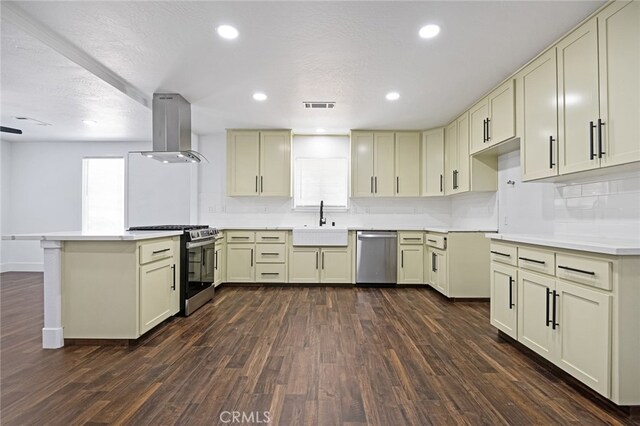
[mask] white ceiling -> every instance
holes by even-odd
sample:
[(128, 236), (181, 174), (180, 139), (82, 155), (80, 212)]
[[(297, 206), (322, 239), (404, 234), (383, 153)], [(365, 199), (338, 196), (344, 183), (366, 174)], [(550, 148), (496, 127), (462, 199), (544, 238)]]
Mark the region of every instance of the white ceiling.
[[(441, 126), (604, 3), (602, 1), (468, 2), (89, 2), (49, 1), (15, 3), (25, 12), (150, 97), (156, 91), (179, 92), (192, 103), (194, 133), (205, 134), (229, 128), (291, 128), (299, 132), (310, 132), (321, 126), (331, 132), (344, 132), (351, 128), (420, 129)], [(13, 140), (151, 140), (151, 111), (4, 19), (1, 30), (1, 125), (19, 127), (13, 116), (24, 115), (53, 124), (47, 127), (23, 124), (24, 136), (1, 136)], [(230, 42), (215, 35), (214, 27), (224, 23), (234, 25), (240, 32), (239, 38)], [(439, 36), (429, 41), (416, 36), (420, 26), (435, 22), (443, 28)], [(337, 101), (334, 111), (303, 110), (303, 100)], [(264, 91), (270, 98), (260, 104), (251, 98), (254, 91)], [(397, 102), (386, 101), (384, 95), (393, 89), (402, 95)], [(99, 122), (93, 127), (82, 123), (83, 118)]]

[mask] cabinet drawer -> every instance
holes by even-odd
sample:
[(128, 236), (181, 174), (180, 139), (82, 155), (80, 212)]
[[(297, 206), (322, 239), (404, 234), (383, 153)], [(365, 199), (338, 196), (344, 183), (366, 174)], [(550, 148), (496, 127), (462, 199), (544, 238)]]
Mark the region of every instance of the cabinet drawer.
[(145, 264), (157, 260), (166, 258), (173, 257), (173, 240), (164, 240), (162, 241), (154, 242), (145, 244), (140, 246), (140, 264)]
[(557, 253), (556, 256), (556, 276), (565, 280), (572, 281), (607, 290), (612, 290), (611, 278), (612, 272), (612, 262), (602, 259), (597, 259), (568, 254)]
[(261, 243), (286, 243), (286, 231), (257, 231), (256, 234), (256, 242)]
[(415, 244), (419, 245), (423, 244), (424, 240), (424, 232), (398, 232), (398, 239), (401, 244)]
[(442, 235), (427, 233), (425, 237), (426, 239), (425, 244), (432, 247), (438, 248), (443, 250), (446, 249), (446, 236)]
[(286, 268), (284, 264), (256, 264), (256, 281), (259, 282), (280, 282), (278, 283), (286, 282), (285, 275)]
[(255, 232), (251, 231), (226, 231), (227, 243), (251, 243), (255, 242)]
[(258, 243), (256, 246), (256, 263), (285, 263), (285, 250), (286, 246), (283, 244), (265, 244)]
[(523, 269), (526, 269), (550, 275), (555, 275), (555, 254), (549, 251), (537, 249), (518, 247), (518, 266)]
[(515, 266), (517, 266), (518, 262), (517, 255), (518, 250), (516, 246), (513, 245), (494, 242), (492, 241), (490, 245), (490, 249), (491, 261), (503, 263)]

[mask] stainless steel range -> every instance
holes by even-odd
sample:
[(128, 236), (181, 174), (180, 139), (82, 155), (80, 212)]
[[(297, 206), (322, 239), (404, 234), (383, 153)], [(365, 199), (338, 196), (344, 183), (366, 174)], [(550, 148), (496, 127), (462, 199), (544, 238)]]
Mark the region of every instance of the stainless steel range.
[(217, 229), (202, 225), (159, 225), (155, 226), (144, 226), (130, 227), (129, 231), (183, 231), (180, 242), (180, 284), (181, 314), (187, 316), (212, 299), (214, 294), (214, 274), (217, 261), (215, 251), (215, 238), (218, 233)]

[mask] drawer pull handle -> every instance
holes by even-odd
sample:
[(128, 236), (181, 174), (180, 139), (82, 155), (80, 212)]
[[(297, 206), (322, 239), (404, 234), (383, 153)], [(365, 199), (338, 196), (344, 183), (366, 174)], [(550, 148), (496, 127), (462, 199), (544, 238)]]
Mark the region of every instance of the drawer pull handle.
[(498, 255), (507, 257), (511, 257), (511, 255), (509, 254), (503, 253), (496, 251), (491, 251), (491, 253)]
[(276, 272), (262, 272), (261, 275), (266, 276), (277, 276), (280, 274)]
[(403, 237), (404, 240), (420, 240), (423, 238), (419, 237)]
[(152, 254), (156, 254), (169, 251), (171, 249), (169, 248), (165, 248), (167, 249), (157, 250), (152, 252)]
[(570, 271), (575, 272), (586, 274), (594, 276), (596, 275), (595, 272), (578, 269), (560, 265), (558, 265), (558, 268), (563, 269)]
[(262, 255), (265, 256), (269, 255), (270, 256), (278, 256), (279, 254), (280, 253), (272, 252), (263, 252)]
[(437, 241), (432, 239), (431, 239), (426, 240), (433, 243), (437, 243)]
[(266, 240), (277, 240), (281, 238), (277, 236), (276, 236), (262, 236), (261, 239)]
[(251, 237), (247, 236), (233, 236), (230, 238), (235, 239), (248, 239)]
[(543, 261), (537, 260), (524, 257), (519, 257), (520, 260), (522, 260), (535, 263), (544, 265), (547, 262)]

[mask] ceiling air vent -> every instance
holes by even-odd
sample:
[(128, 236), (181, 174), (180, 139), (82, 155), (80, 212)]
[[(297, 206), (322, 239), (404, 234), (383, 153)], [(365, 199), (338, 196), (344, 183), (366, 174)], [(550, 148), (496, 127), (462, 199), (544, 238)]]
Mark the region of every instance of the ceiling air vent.
[(335, 102), (313, 101), (304, 101), (303, 104), (305, 109), (333, 109), (335, 106)]

